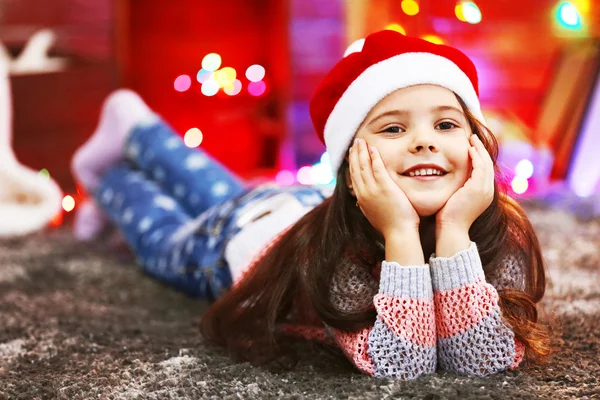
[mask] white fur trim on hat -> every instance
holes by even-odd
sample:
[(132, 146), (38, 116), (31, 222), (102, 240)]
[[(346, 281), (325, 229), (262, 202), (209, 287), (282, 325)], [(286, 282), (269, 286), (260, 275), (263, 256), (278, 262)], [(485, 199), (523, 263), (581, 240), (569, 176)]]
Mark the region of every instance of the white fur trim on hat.
[(458, 66), (448, 59), (431, 53), (404, 53), (385, 60), (371, 66), (358, 76), (349, 86), (336, 104), (325, 125), (324, 134), (325, 143), (331, 159), (331, 164), (334, 171), (338, 170), (356, 132), (372, 108), (381, 100), (396, 90), (402, 88), (422, 84), (430, 84), (442, 86), (456, 93), (465, 103), (478, 120), (485, 124), (477, 94), (471, 82), (467, 76)]

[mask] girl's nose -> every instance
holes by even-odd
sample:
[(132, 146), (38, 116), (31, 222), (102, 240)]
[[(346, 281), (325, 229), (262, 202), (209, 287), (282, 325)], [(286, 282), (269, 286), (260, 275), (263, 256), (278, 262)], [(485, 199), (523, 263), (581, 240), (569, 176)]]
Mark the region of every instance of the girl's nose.
[(428, 132), (420, 132), (415, 134), (414, 140), (411, 146), (411, 152), (415, 153), (424, 151), (426, 149), (432, 152), (437, 152), (437, 147), (434, 136)]

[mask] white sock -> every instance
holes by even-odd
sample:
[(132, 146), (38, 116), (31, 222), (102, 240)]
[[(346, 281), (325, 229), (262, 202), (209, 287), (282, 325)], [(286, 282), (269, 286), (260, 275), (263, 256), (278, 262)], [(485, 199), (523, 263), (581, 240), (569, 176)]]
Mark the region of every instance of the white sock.
[[(157, 117), (136, 93), (122, 89), (114, 92), (107, 98), (103, 106), (101, 117), (97, 128), (88, 141), (77, 150), (71, 161), (71, 169), (77, 183), (83, 186), (90, 195), (98, 188), (101, 178), (114, 165), (124, 158), (126, 140), (132, 129), (139, 123), (145, 123)], [(88, 199), (77, 208), (74, 225), (74, 235), (81, 240), (92, 240), (105, 230), (108, 220), (93, 199)]]

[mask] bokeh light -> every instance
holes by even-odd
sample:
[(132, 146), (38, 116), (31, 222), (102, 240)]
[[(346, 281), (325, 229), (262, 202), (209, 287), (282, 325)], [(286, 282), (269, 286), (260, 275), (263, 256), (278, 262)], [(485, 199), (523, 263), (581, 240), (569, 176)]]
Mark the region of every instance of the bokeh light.
[(276, 174), (275, 181), (277, 184), (285, 186), (290, 186), (294, 184), (295, 180), (295, 178), (294, 173), (288, 170), (281, 170)]
[(191, 128), (185, 133), (184, 138), (184, 142), (187, 147), (191, 148), (195, 148), (199, 146), (202, 142), (203, 139), (203, 135), (199, 128)]
[(236, 70), (234, 68), (230, 67), (225, 67), (220, 70), (222, 74), (227, 82), (228, 83), (232, 83), (235, 79), (236, 81), (237, 74)]
[(65, 211), (68, 212), (72, 211), (75, 207), (75, 202), (74, 198), (70, 195), (65, 195), (62, 201), (62, 206)]
[(418, 3), (414, 0), (403, 0), (401, 4), (401, 9), (402, 7), (403, 12), (410, 16), (416, 15), (419, 11), (419, 7)]
[(258, 82), (262, 80), (265, 76), (265, 69), (261, 65), (255, 64), (247, 68), (245, 75), (248, 80), (252, 82)]
[(576, 7), (570, 2), (564, 2), (559, 5), (558, 10), (558, 18), (560, 23), (565, 27), (572, 28), (576, 28), (581, 26), (581, 17)]
[(48, 179), (50, 178), (50, 174), (48, 170), (44, 168), (38, 172), (38, 175), (44, 178)]
[(174, 84), (174, 89), (179, 92), (184, 92), (188, 90), (190, 88), (191, 84), (191, 80), (190, 76), (186, 75), (180, 75), (175, 79)]
[(311, 172), (311, 180), (315, 183), (321, 185), (326, 185), (332, 182), (334, 177), (332, 173), (331, 166), (326, 164), (318, 163), (312, 167)]
[(406, 32), (404, 28), (400, 25), (396, 23), (393, 23), (386, 26), (386, 30), (390, 30), (398, 32), (404, 35), (406, 35)]
[(202, 63), (202, 67), (204, 70), (211, 71), (216, 71), (221, 65), (222, 60), (220, 55), (216, 53), (209, 53), (203, 58)]
[(528, 179), (532, 176), (534, 171), (534, 167), (531, 161), (526, 159), (521, 159), (517, 164), (515, 168), (515, 172), (517, 176), (527, 179)]
[(528, 188), (528, 182), (526, 178), (519, 176), (515, 176), (512, 181), (511, 184), (512, 190), (517, 194), (522, 194), (526, 192)]
[(266, 89), (266, 85), (264, 81), (261, 81), (257, 82), (250, 82), (248, 86), (248, 92), (253, 96), (258, 96), (263, 95)]
[(227, 95), (232, 96), (236, 95), (240, 92), (242, 88), (242, 84), (240, 80), (236, 79), (233, 82), (226, 85), (222, 88)]
[(426, 35), (421, 38), (432, 43), (437, 44), (443, 44), (445, 43), (442, 38), (439, 37), (435, 35)]
[(206, 80), (213, 78), (214, 78), (214, 72), (205, 70), (206, 69), (200, 69), (197, 74), (196, 79), (198, 82), (203, 84)]
[(202, 85), (201, 92), (206, 96), (212, 96), (216, 95), (219, 89), (219, 84), (216, 80), (211, 78), (211, 79), (206, 80)]
[(328, 152), (326, 151), (321, 155), (320, 160), (321, 163), (324, 164), (331, 166), (330, 156)]
[(455, 6), (455, 14), (456, 16), (460, 21), (467, 22), (467, 21), (464, 15), (463, 3), (461, 2)]
[(481, 22), (482, 16), (481, 11), (475, 3), (469, 1), (462, 4), (462, 12), (466, 22), (472, 24), (476, 24)]
[(303, 166), (298, 170), (297, 174), (297, 178), (298, 182), (304, 185), (311, 185), (313, 184), (312, 175), (312, 171), (311, 173), (312, 167), (310, 166)]

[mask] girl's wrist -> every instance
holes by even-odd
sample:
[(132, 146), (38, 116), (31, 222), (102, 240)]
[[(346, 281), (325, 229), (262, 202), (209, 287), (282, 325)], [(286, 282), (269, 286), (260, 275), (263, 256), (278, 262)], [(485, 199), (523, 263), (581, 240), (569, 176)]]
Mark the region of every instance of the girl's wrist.
[(424, 265), (425, 263), (418, 228), (414, 229), (400, 230), (396, 230), (385, 235), (384, 234), (385, 244), (385, 253), (386, 261), (391, 262), (396, 262), (403, 266), (409, 266)]
[(419, 224), (418, 222), (414, 224), (408, 224), (400, 226), (395, 227), (382, 232), (382, 234), (386, 240), (391, 240), (395, 239), (399, 237), (405, 237), (415, 235), (419, 239)]
[(461, 251), (468, 249), (471, 243), (468, 228), (463, 226), (446, 226), (444, 227), (436, 227), (436, 257), (451, 257)]

